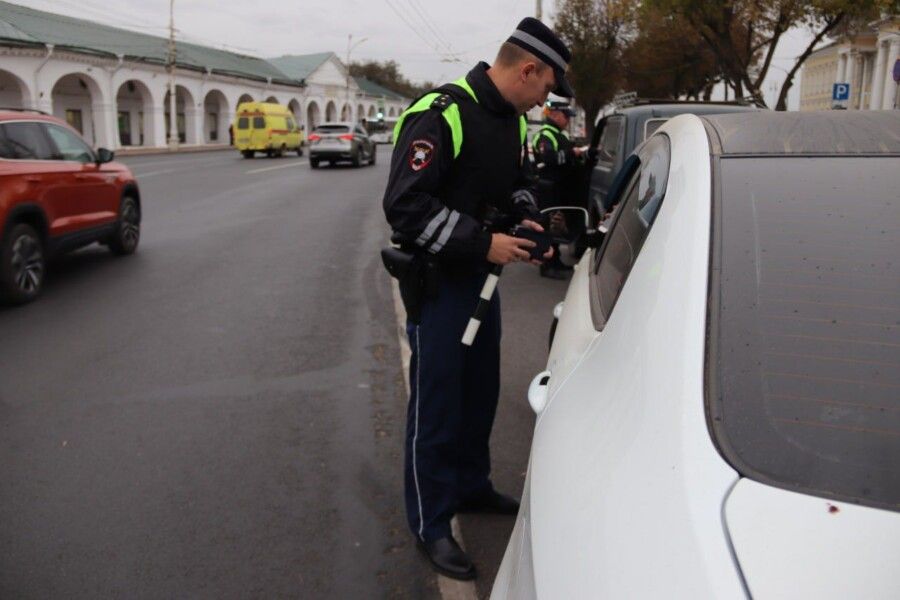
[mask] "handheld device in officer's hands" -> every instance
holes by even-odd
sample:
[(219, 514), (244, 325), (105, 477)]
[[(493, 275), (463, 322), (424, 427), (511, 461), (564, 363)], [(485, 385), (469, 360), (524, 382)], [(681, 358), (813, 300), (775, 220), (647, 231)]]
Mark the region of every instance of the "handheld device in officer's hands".
[(551, 237), (548, 233), (537, 231), (522, 225), (517, 225), (510, 231), (511, 236), (531, 240), (537, 245), (529, 249), (530, 257), (531, 260), (544, 261), (544, 255), (549, 250), (551, 243)]

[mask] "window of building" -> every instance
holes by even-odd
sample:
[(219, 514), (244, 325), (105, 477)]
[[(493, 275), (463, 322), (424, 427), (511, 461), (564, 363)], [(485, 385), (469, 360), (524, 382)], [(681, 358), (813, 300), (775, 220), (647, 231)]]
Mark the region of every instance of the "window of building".
[(77, 109), (67, 109), (65, 112), (65, 119), (68, 124), (83, 135), (84, 134), (82, 116), (82, 111)]

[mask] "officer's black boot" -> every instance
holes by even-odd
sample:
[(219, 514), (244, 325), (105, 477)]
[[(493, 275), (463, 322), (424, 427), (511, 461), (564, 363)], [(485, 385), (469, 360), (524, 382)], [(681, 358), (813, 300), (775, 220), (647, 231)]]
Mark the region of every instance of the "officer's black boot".
[(436, 571), (450, 578), (461, 580), (470, 580), (476, 578), (476, 570), (469, 558), (451, 535), (428, 542), (418, 542), (418, 546), (426, 556)]

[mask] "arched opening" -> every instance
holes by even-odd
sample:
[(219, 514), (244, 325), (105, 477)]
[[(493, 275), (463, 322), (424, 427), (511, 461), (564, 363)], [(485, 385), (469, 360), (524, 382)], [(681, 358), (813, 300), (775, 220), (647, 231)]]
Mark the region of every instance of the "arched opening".
[(352, 121), (352, 107), (348, 104), (344, 104), (341, 110), (341, 121)]
[(279, 103), (278, 99), (274, 96), (268, 96), (270, 97), (266, 98), (265, 102), (270, 103)]
[(376, 109), (374, 105), (370, 105), (368, 111), (367, 116), (371, 119), (375, 118), (376, 114)]
[(356, 115), (357, 115), (356, 120), (359, 122), (365, 120), (366, 115), (365, 108), (362, 104), (358, 104), (357, 110)]
[(337, 109), (335, 104), (333, 101), (329, 101), (326, 106), (325, 114), (326, 122), (335, 122), (337, 119)]
[(52, 111), (55, 116), (64, 120), (71, 126), (81, 133), (87, 142), (95, 147), (108, 144), (107, 128), (102, 115), (103, 95), (100, 87), (95, 80), (88, 75), (81, 73), (73, 73), (61, 77), (54, 85), (51, 92)]
[(253, 102), (254, 100), (252, 96), (248, 94), (242, 94), (239, 98), (237, 104), (235, 108), (241, 104), (242, 103), (249, 102)]
[(307, 108), (307, 116), (306, 121), (307, 127), (307, 131), (311, 131), (320, 124), (321, 120), (320, 108), (316, 102), (310, 102)]
[(152, 121), (153, 117), (153, 106), (152, 95), (149, 89), (143, 82), (136, 80), (128, 80), (120, 85), (116, 97), (116, 109), (117, 137), (118, 145), (123, 147), (134, 146), (155, 145), (156, 140), (152, 140), (154, 130)]
[[(195, 106), (195, 102), (190, 92), (184, 86), (176, 85), (176, 124), (179, 143), (196, 144), (200, 142), (196, 138), (196, 124), (197, 112)], [(164, 105), (166, 130), (167, 140), (169, 135), (171, 119), (170, 108), (170, 94), (167, 90), (164, 101)]]
[(7, 71), (0, 70), (0, 106), (15, 108), (22, 108), (31, 107), (31, 99), (26, 84), (17, 76)]
[(392, 117), (396, 116), (394, 107), (390, 107), (388, 114), (388, 116)]
[(293, 114), (295, 122), (297, 123), (298, 127), (302, 126), (304, 122), (302, 110), (300, 102), (295, 98), (289, 101), (288, 105), (289, 111)]
[(204, 100), (203, 133), (205, 143), (219, 143), (223, 144), (231, 142), (228, 134), (229, 126), (228, 102), (223, 92), (214, 89), (208, 92)]

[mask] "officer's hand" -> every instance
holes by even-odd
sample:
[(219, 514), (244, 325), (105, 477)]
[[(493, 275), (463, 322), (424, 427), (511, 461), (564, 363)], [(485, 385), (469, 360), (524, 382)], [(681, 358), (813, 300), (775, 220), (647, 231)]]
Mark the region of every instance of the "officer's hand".
[(529, 261), (530, 256), (528, 249), (534, 247), (536, 244), (530, 240), (511, 236), (501, 233), (493, 233), (491, 243), (487, 256), (487, 260), (492, 263), (500, 265), (505, 265), (512, 262)]
[(523, 219), (520, 224), (521, 225), (529, 228), (535, 231), (541, 232), (545, 231), (544, 230), (543, 226), (536, 222), (532, 220), (528, 219)]

